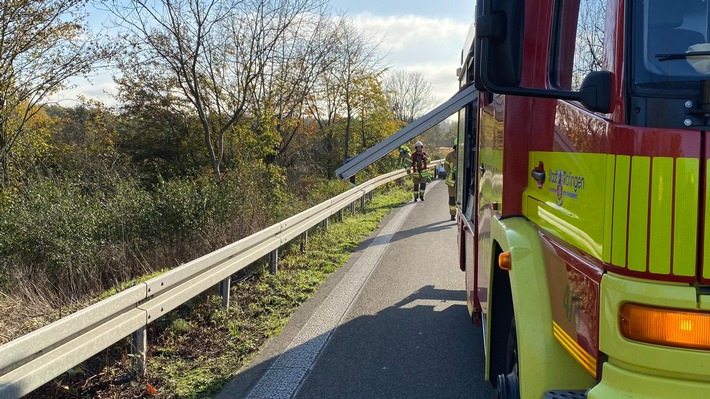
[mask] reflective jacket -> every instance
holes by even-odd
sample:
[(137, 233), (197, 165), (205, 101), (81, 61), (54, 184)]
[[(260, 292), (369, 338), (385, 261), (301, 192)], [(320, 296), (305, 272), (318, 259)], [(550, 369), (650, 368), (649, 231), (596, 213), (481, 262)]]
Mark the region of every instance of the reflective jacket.
[(424, 151), (420, 152), (422, 153), (416, 152), (412, 153), (412, 171), (415, 173), (419, 173), (423, 171), (428, 169), (428, 154)]

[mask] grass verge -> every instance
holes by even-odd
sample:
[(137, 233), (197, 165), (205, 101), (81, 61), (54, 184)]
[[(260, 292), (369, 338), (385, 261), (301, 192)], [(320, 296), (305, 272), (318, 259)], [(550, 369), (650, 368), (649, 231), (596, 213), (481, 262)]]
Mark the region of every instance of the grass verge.
[(221, 308), (221, 298), (213, 292), (208, 292), (197, 297), (153, 323), (148, 328), (148, 360), (146, 377), (131, 378), (131, 356), (127, 351), (127, 341), (116, 345), (33, 392), (28, 398), (132, 398), (145, 397), (168, 398), (207, 398), (215, 396), (224, 386), (258, 351), (268, 338), (279, 334), (295, 310), (308, 299), (328, 275), (344, 265), (357, 246), (377, 227), (382, 218), (394, 208), (409, 200), (411, 194), (404, 188), (395, 185), (391, 190), (375, 195), (372, 202), (352, 216), (347, 211), (344, 222), (330, 224), (329, 229), (309, 236), (306, 254), (301, 254), (297, 239), (292, 246), (282, 249), (278, 274), (270, 275), (265, 264), (256, 264), (233, 278), (229, 310)]

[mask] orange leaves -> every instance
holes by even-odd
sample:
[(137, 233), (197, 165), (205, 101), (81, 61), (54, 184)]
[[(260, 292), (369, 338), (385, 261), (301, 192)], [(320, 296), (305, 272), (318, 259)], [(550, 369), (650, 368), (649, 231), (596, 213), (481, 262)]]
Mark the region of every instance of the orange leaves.
[(153, 387), (150, 383), (147, 383), (146, 386), (145, 394), (149, 396), (154, 396), (158, 394), (158, 393), (157, 389)]

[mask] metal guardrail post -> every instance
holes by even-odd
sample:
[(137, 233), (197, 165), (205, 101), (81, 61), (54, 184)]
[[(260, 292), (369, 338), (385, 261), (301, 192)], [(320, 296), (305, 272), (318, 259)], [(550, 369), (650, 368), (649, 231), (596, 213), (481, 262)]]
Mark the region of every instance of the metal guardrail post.
[(306, 249), (308, 237), (308, 231), (306, 230), (301, 234), (301, 238), (300, 249), (301, 253), (305, 254), (306, 253)]
[(344, 220), (344, 209), (340, 209), (339, 214), (339, 222), (343, 222)]
[(325, 218), (322, 222), (322, 228), (325, 230), (327, 230), (329, 226), (329, 218)]
[(219, 287), (219, 293), (222, 298), (222, 307), (226, 309), (229, 308), (230, 295), (231, 281), (231, 276), (220, 282)]
[(131, 338), (132, 367), (137, 376), (144, 376), (146, 372), (147, 331), (145, 326), (132, 333)]
[(354, 215), (355, 213), (355, 209), (356, 207), (355, 202), (352, 202), (350, 205), (350, 209), (351, 215)]
[(278, 269), (278, 249), (273, 250), (275, 251), (270, 252), (269, 257), (269, 270), (271, 274), (276, 274)]
[(360, 200), (361, 204), (361, 209), (364, 210), (365, 208), (366, 196), (364, 193)]
[(373, 196), (374, 192), (372, 191), (368, 193), (369, 200), (371, 201), (373, 200)]

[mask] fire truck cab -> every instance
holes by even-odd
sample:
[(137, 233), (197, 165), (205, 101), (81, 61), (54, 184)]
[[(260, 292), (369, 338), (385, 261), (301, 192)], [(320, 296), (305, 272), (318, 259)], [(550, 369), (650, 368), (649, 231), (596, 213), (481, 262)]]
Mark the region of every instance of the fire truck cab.
[(461, 88), (475, 86), (479, 97), (459, 110), (457, 194), (460, 266), (465, 272), (468, 307), (472, 317), (482, 325), (485, 339), (486, 375), (502, 398), (710, 398), (710, 213), (707, 208), (710, 147), (707, 136), (710, 113), (710, 0), (477, 0), (476, 22), (463, 50), (459, 78)]

